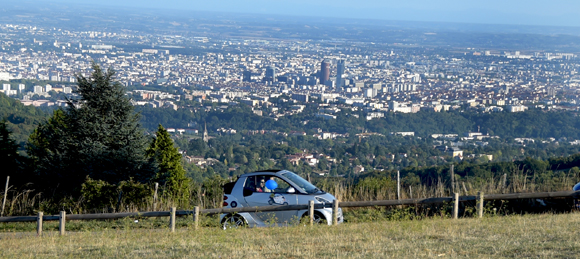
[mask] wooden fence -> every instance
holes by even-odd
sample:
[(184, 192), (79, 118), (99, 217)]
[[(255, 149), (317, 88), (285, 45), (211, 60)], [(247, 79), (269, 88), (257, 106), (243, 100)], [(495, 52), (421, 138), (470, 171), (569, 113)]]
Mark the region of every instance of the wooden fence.
[(170, 217), (169, 227), (171, 232), (175, 232), (175, 220), (176, 216), (193, 215), (196, 229), (199, 223), (200, 214), (212, 215), (219, 214), (250, 212), (265, 212), (276, 211), (299, 210), (308, 209), (310, 217), (310, 223), (312, 224), (314, 213), (314, 209), (332, 208), (333, 212), (332, 224), (337, 225), (337, 212), (339, 207), (363, 207), (403, 205), (435, 204), (449, 202), (453, 202), (454, 206), (453, 213), (453, 218), (458, 219), (458, 210), (460, 202), (471, 201), (477, 201), (477, 207), (478, 217), (483, 217), (483, 201), (488, 200), (538, 199), (549, 198), (580, 198), (580, 191), (562, 191), (558, 192), (522, 193), (498, 194), (491, 194), (485, 195), (479, 192), (477, 196), (461, 196), (457, 193), (452, 197), (424, 198), (416, 199), (366, 201), (340, 202), (335, 200), (330, 204), (314, 204), (314, 201), (310, 201), (308, 205), (277, 205), (254, 207), (206, 209), (201, 210), (197, 206), (192, 210), (183, 210), (177, 211), (174, 207), (169, 211), (139, 212), (113, 213), (87, 214), (67, 214), (62, 210), (59, 215), (43, 215), (43, 212), (39, 212), (37, 216), (22, 216), (0, 217), (0, 222), (37, 222), (37, 234), (42, 235), (43, 221), (59, 221), (59, 231), (61, 235), (65, 235), (65, 226), (66, 220), (90, 220), (117, 219), (129, 217)]

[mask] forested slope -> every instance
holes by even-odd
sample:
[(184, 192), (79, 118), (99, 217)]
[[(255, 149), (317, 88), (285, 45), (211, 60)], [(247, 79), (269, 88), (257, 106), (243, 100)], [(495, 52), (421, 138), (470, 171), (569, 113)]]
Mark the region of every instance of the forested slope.
[(48, 118), (48, 114), (41, 110), (33, 106), (25, 106), (17, 100), (0, 93), (0, 119), (5, 118), (8, 123), (8, 129), (12, 131), (12, 137), (19, 146), (23, 147), (29, 136), (38, 125), (41, 122)]
[(193, 122), (197, 124), (196, 128), (201, 130), (206, 122), (210, 133), (219, 128), (231, 128), (239, 131), (261, 129), (283, 131), (281, 132), (298, 131), (311, 132), (315, 129), (321, 129), (326, 132), (349, 133), (359, 133), (363, 130), (385, 134), (402, 131), (414, 131), (416, 136), (426, 137), (432, 134), (445, 133), (462, 134), (466, 132), (479, 130), (485, 134), (495, 135), (504, 138), (514, 138), (518, 137), (531, 138), (555, 138), (580, 139), (580, 119), (575, 112), (559, 111), (545, 111), (534, 109), (523, 112), (512, 113), (508, 112), (492, 113), (481, 113), (472, 111), (426, 112), (420, 112), (413, 114), (406, 114), (387, 112), (384, 119), (365, 120), (366, 113), (361, 111), (352, 111), (344, 109), (336, 114), (337, 118), (329, 120), (317, 117), (316, 104), (308, 104), (304, 112), (280, 117), (276, 120), (266, 116), (255, 115), (250, 107), (240, 104), (236, 106), (230, 106), (224, 109), (216, 108), (206, 112), (203, 107), (173, 110), (140, 107), (136, 108), (142, 115), (142, 125), (153, 131), (159, 123), (167, 127), (188, 127), (188, 123)]

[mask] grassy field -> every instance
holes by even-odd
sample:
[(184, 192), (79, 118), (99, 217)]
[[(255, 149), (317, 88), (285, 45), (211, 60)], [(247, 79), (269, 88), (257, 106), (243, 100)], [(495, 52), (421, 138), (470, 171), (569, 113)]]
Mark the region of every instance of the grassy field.
[(167, 228), (143, 228), (130, 221), (119, 223), (120, 227), (106, 229), (69, 231), (66, 236), (59, 236), (53, 231), (46, 231), (44, 237), (36, 237), (34, 232), (0, 232), (0, 258), (53, 258), (57, 257), (80, 258), (90, 257), (95, 258), (109, 257), (140, 258), (280, 258), (372, 258), (460, 257), (483, 258), (515, 257), (570, 258), (578, 257), (580, 246), (578, 235), (580, 228), (580, 213), (554, 215), (550, 214), (537, 215), (489, 217), (478, 219), (467, 218), (458, 220), (434, 218), (414, 221), (385, 221), (370, 223), (351, 223), (338, 226), (302, 226), (253, 229), (221, 230), (215, 227), (203, 227), (196, 231), (190, 224), (182, 223), (176, 233), (169, 233)]

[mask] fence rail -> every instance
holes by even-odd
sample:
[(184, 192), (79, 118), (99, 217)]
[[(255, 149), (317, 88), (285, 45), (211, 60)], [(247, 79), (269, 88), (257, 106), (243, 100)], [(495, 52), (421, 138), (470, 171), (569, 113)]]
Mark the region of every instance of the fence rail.
[[(64, 234), (64, 226), (66, 220), (90, 220), (117, 219), (129, 217), (170, 217), (170, 226), (175, 226), (175, 216), (194, 215), (194, 220), (197, 226), (200, 214), (212, 215), (219, 214), (250, 212), (263, 212), (278, 211), (316, 209), (329, 208), (333, 208), (333, 223), (336, 224), (336, 210), (340, 207), (362, 207), (383, 206), (406, 205), (433, 204), (449, 202), (455, 202), (453, 217), (457, 219), (458, 203), (468, 201), (477, 201), (479, 218), (483, 215), (483, 200), (490, 200), (536, 199), (551, 198), (580, 198), (580, 191), (561, 191), (557, 192), (523, 193), (495, 194), (491, 194), (485, 195), (481, 193), (477, 196), (459, 196), (456, 194), (452, 197), (444, 197), (394, 200), (337, 202), (325, 204), (283, 205), (277, 205), (254, 207), (222, 208), (200, 210), (198, 206), (191, 210), (184, 210), (176, 211), (174, 207), (169, 211), (137, 212), (113, 213), (85, 214), (73, 214), (67, 215), (63, 212), (58, 215), (45, 215), (41, 212), (36, 216), (22, 216), (0, 217), (0, 222), (38, 222), (38, 235), (42, 234), (42, 221), (60, 221), (59, 228), (62, 234)], [(314, 216), (310, 213), (311, 218)]]

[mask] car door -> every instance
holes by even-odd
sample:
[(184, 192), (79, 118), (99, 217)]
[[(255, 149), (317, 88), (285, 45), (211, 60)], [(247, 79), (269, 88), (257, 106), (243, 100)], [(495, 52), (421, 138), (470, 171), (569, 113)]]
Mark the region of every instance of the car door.
[[(251, 193), (246, 191), (245, 200), (248, 206), (252, 207), (257, 206), (257, 207), (275, 205), (297, 205), (297, 195), (294, 193), (288, 193), (288, 188), (291, 186), (287, 182), (277, 176), (267, 175), (259, 175), (257, 176), (250, 176), (254, 179), (249, 179), (245, 182), (249, 185), (244, 187), (245, 190), (253, 190)], [(279, 224), (290, 223), (297, 215), (297, 210), (291, 211), (280, 211), (260, 212), (252, 213), (252, 216), (260, 219), (265, 225), (275, 223)], [(267, 188), (264, 188), (265, 184), (269, 180), (276, 182), (277, 188), (271, 190)], [(252, 189), (251, 183), (256, 185)], [(262, 181), (264, 182), (264, 186), (261, 185)]]

